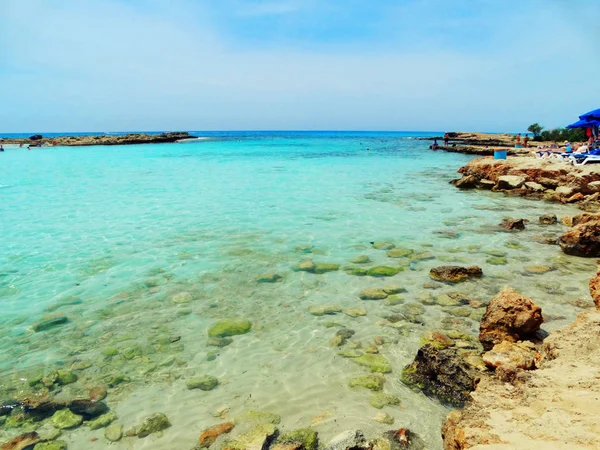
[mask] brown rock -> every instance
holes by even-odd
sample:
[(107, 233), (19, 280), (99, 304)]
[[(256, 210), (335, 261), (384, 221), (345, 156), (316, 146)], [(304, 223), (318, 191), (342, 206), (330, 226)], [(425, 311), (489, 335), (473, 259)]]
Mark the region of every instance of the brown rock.
[(502, 367), (504, 370), (515, 371), (519, 369), (530, 370), (535, 368), (536, 353), (530, 349), (507, 341), (494, 345), (493, 349), (483, 354), (482, 358), (486, 366), (495, 369)]
[(0, 450), (22, 450), (26, 448), (34, 445), (40, 441), (39, 435), (35, 432), (29, 432), (16, 437), (7, 442), (0, 447)]
[(457, 188), (464, 189), (471, 189), (475, 188), (478, 181), (478, 179), (473, 175), (467, 175), (460, 178), (462, 179), (455, 180), (454, 184)]
[(481, 277), (483, 273), (481, 268), (477, 266), (466, 267), (456, 266), (439, 266), (430, 270), (430, 277), (437, 281), (442, 281), (454, 283), (465, 281), (469, 278), (474, 277)]
[(477, 185), (478, 188), (481, 189), (490, 190), (494, 188), (495, 184), (495, 182), (487, 179), (481, 179)]
[(95, 386), (89, 389), (88, 391), (89, 395), (89, 399), (94, 402), (100, 401), (104, 399), (107, 395), (107, 390), (105, 386), (99, 385), (100, 386)]
[(595, 221), (591, 222), (585, 222), (571, 228), (567, 233), (560, 237), (558, 242), (564, 253), (575, 256), (590, 257), (596, 257), (600, 256), (600, 221)]
[(235, 425), (231, 422), (227, 422), (225, 423), (219, 424), (212, 427), (206, 429), (200, 434), (199, 445), (202, 448), (206, 448), (211, 446), (215, 442), (217, 438), (223, 434), (229, 433), (234, 429)]
[(589, 283), (590, 293), (596, 306), (596, 309), (600, 310), (600, 270), (599, 273), (594, 277), (590, 279)]
[(519, 294), (513, 289), (506, 286), (491, 300), (481, 321), (479, 339), (485, 349), (488, 350), (492, 349), (494, 345), (505, 341), (514, 342), (521, 340), (530, 336), (538, 330), (543, 321), (541, 308), (534, 303), (529, 299)]
[(559, 180), (553, 179), (551, 178), (541, 177), (539, 178), (538, 178), (537, 182), (544, 186), (544, 187), (554, 189), (559, 186), (560, 183)]
[(577, 192), (579, 193), (576, 193), (564, 200), (564, 203), (573, 203), (584, 200), (586, 198), (585, 197), (581, 192)]
[(557, 216), (554, 214), (545, 214), (539, 217), (539, 223), (541, 224), (550, 225), (555, 224), (559, 221), (558, 220)]
[(510, 231), (519, 230), (524, 230), (526, 221), (527, 220), (523, 219), (504, 218), (502, 222), (498, 225), (503, 229), (508, 230)]

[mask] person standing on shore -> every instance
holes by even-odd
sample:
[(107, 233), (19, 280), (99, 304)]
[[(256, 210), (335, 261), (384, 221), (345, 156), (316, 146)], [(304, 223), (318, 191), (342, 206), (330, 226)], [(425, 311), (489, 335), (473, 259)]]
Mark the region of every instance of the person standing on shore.
[(528, 148), (529, 137), (528, 134), (526, 134), (523, 139), (523, 142), (524, 148)]
[(450, 133), (446, 132), (443, 139), (444, 139), (445, 148), (446, 147), (448, 147), (449, 141), (449, 134)]
[(516, 145), (519, 146), (521, 145), (521, 134), (519, 133), (516, 137)]

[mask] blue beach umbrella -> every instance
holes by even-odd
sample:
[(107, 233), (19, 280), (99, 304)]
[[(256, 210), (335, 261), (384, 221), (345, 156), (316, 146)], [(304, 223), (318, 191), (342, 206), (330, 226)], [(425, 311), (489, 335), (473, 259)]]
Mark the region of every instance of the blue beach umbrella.
[(567, 126), (567, 128), (571, 129), (578, 128), (589, 128), (600, 125), (600, 121), (591, 119), (583, 119)]
[(600, 109), (596, 109), (580, 116), (578, 117), (582, 120), (595, 120), (600, 121)]

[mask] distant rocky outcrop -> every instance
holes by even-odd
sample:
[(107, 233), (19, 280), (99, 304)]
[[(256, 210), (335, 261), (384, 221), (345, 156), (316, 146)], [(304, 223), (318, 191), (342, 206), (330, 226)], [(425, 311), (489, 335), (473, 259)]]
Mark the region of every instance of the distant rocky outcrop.
[(49, 138), (45, 138), (41, 135), (34, 135), (27, 139), (5, 139), (5, 143), (10, 144), (19, 144), (28, 145), (31, 140), (38, 142), (43, 146), (89, 146), (106, 145), (104, 146), (160, 143), (170, 143), (195, 138), (187, 132), (167, 132), (159, 134), (149, 134), (141, 133), (121, 135), (98, 135), (76, 136), (64, 136)]

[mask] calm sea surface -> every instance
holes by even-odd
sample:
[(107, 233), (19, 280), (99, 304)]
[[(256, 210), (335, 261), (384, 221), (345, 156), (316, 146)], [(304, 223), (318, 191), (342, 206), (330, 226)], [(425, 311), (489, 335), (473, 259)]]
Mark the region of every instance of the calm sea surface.
[[(0, 400), (42, 390), (28, 382), (62, 368), (74, 370), (79, 380), (62, 388), (64, 394), (76, 394), (94, 385), (110, 384), (107, 402), (127, 430), (153, 412), (164, 412), (173, 426), (158, 437), (128, 438), (110, 446), (115, 449), (192, 448), (202, 429), (224, 420), (254, 409), (281, 415), (281, 430), (313, 426), (325, 442), (341, 431), (359, 428), (371, 437), (391, 428), (407, 427), (421, 435), (431, 449), (441, 449), (440, 426), (449, 409), (403, 385), (399, 379), (402, 367), (412, 360), (426, 329), (456, 329), (475, 334), (483, 307), (446, 308), (434, 302), (443, 293), (459, 292), (484, 305), (504, 284), (512, 285), (544, 308), (548, 331), (571, 322), (579, 310), (575, 305), (590, 301), (585, 282), (595, 271), (594, 261), (564, 256), (558, 247), (537, 243), (537, 236), (561, 233), (563, 225), (543, 226), (536, 222), (541, 213), (574, 214), (570, 207), (523, 200), (485, 192), (461, 192), (448, 184), (468, 156), (427, 151), (428, 143), (410, 138), (410, 133), (228, 133), (197, 141), (175, 144), (77, 148), (9, 149), (0, 156)], [(392, 364), (383, 391), (400, 397), (402, 406), (384, 408), (395, 420), (393, 427), (373, 420), (380, 411), (369, 405), (371, 391), (347, 386), (351, 378), (369, 373), (368, 369), (338, 355), (340, 349), (364, 351), (378, 335), (386, 341), (377, 351)], [(342, 270), (319, 274), (292, 271), (292, 267), (305, 259), (347, 267), (360, 254), (372, 261), (360, 267), (383, 265), (404, 268), (395, 276), (386, 279), (350, 275)], [(480, 265), (486, 275), (479, 281), (432, 290), (424, 288), (430, 267), (447, 264)], [(206, 330), (219, 319), (244, 318), (252, 321), (253, 330), (224, 347), (210, 346)], [(61, 436), (74, 449), (90, 448), (89, 439), (98, 438), (94, 449), (108, 446), (102, 431), (80, 427)], [(362, 289), (398, 285), (407, 290), (393, 307), (385, 301), (363, 301), (357, 296)], [(385, 240), (423, 255), (418, 258), (391, 258), (370, 244)], [(520, 233), (498, 233), (494, 227), (505, 216), (530, 218), (528, 229)], [(352, 317), (342, 312), (322, 317), (309, 314), (309, 307), (328, 304), (346, 309), (364, 309), (367, 315)], [(187, 390), (186, 379), (211, 374), (221, 381), (213, 391)], [(35, 333), (31, 326), (49, 313), (65, 313), (69, 322)], [(330, 344), (340, 325), (356, 332), (342, 348)], [(278, 283), (257, 283), (258, 276), (273, 271), (283, 278)], [(0, 427), (0, 442), (20, 433), (20, 429)], [(553, 270), (542, 273), (530, 266), (548, 266)]]

